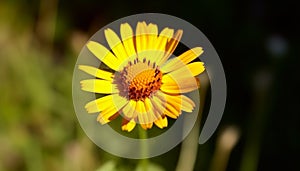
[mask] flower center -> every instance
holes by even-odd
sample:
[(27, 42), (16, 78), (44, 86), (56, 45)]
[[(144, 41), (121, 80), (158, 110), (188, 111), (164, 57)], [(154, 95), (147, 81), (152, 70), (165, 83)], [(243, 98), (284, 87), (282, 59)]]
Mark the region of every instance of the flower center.
[(131, 82), (129, 86), (129, 98), (135, 100), (143, 100), (147, 97), (148, 97), (154, 92), (159, 89), (161, 85), (161, 81), (162, 73), (157, 69), (151, 69), (143, 71), (135, 76)]
[(137, 101), (139, 100), (144, 101), (146, 97), (147, 97), (151, 96), (154, 92), (160, 89), (162, 82), (162, 73), (158, 68), (155, 63), (151, 63), (150, 61), (146, 61), (146, 59), (145, 58), (142, 62), (135, 58), (134, 62), (129, 62), (127, 66), (121, 71), (119, 77), (117, 77), (120, 94), (129, 98), (130, 99)]

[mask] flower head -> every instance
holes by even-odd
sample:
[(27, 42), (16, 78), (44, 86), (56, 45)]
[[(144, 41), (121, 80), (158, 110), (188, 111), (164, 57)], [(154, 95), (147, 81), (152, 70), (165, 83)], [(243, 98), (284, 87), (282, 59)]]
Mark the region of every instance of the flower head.
[(115, 73), (90, 66), (80, 65), (79, 69), (97, 78), (92, 79), (82, 80), (81, 85), (82, 90), (95, 93), (103, 94), (103, 96), (86, 104), (85, 107), (88, 113), (93, 113), (100, 112), (97, 119), (101, 124), (106, 124), (120, 115), (123, 115), (122, 130), (130, 132), (138, 122), (144, 129), (152, 129), (153, 123), (160, 128), (167, 127), (168, 123), (167, 116), (176, 119), (180, 115), (182, 111), (190, 112), (194, 109), (195, 105), (193, 101), (183, 94), (198, 89), (199, 85), (199, 80), (194, 77), (205, 71), (203, 62), (191, 62), (203, 53), (202, 47), (197, 47), (193, 48), (176, 57), (169, 59), (176, 48), (184, 31), (178, 29), (175, 34), (173, 29), (165, 28), (159, 33), (157, 25), (151, 23), (137, 22), (135, 35), (129, 23), (120, 24), (120, 33), (121, 39), (112, 29), (106, 29), (104, 32), (106, 40), (110, 47), (111, 51), (101, 44), (90, 40), (87, 44), (87, 48), (101, 61), (107, 66), (116, 72)]

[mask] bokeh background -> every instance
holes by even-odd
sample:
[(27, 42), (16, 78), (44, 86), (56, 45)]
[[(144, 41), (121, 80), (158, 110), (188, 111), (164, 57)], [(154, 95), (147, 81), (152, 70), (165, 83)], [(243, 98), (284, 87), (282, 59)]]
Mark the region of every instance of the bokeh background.
[[(99, 29), (109, 23), (122, 17), (138, 13), (155, 12), (173, 15), (183, 19), (198, 27), (208, 38), (216, 49), (223, 63), (228, 85), (228, 95), (225, 113), (217, 131), (207, 143), (194, 147), (196, 158), (190, 159), (188, 154), (184, 159), (184, 153), (188, 153), (189, 142), (179, 145), (168, 153), (148, 160), (150, 171), (171, 171), (180, 168), (178, 165), (197, 171), (216, 171), (221, 170), (236, 171), (299, 170), (300, 139), (299, 84), (300, 79), (298, 69), (299, 61), (299, 19), (296, 2), (282, 1), (278, 2), (274, 1), (270, 2), (260, 0), (244, 1), (231, 0), (227, 1), (208, 0), (199, 2), (153, 1), (76, 1), (48, 0), (42, 1), (24, 0), (2, 1), (0, 3), (0, 171), (37, 171), (44, 170), (83, 171), (143, 170), (139, 166), (140, 160), (123, 159), (109, 154), (100, 149), (87, 138), (80, 126), (75, 115), (72, 102), (72, 73), (79, 52), (89, 38)], [(202, 123), (205, 121), (205, 105)], [(194, 160), (191, 166), (186, 166)]]

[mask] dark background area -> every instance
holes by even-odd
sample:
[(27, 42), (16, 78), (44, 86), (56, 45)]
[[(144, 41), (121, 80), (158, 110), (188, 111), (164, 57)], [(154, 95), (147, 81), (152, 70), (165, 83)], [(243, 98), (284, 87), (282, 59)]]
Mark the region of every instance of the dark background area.
[[(119, 158), (108, 154), (90, 142), (81, 129), (79, 125), (72, 107), (71, 84), (73, 68), (77, 57), (81, 49), (89, 38), (98, 30), (110, 22), (129, 15), (151, 12), (173, 15), (189, 22), (201, 30), (215, 47), (223, 64), (227, 81), (228, 91), (226, 109), (217, 132), (206, 144), (198, 146), (198, 156), (194, 170), (209, 170), (219, 135), (223, 128), (233, 125), (239, 129), (240, 135), (239, 140), (231, 152), (226, 170), (238, 170), (247, 171), (262, 170), (300, 170), (299, 160), (300, 148), (300, 113), (297, 108), (300, 103), (298, 67), (300, 63), (299, 42), (299, 12), (295, 1), (262, 1), (258, 0), (250, 1), (177, 1), (103, 1), (26, 1), (16, 0), (0, 2), (0, 111), (0, 170), (75, 170), (95, 170), (108, 160), (117, 161), (119, 165), (134, 165), (139, 161)], [(171, 151), (163, 155), (150, 159), (166, 170), (173, 170), (178, 159), (180, 149), (180, 145)]]

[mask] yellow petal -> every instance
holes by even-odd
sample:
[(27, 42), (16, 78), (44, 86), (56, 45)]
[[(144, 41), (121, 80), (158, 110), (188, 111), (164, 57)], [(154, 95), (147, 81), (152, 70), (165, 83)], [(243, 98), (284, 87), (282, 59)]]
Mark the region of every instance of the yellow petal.
[(120, 30), (121, 36), (125, 50), (126, 50), (128, 56), (130, 57), (136, 54), (135, 48), (134, 45), (133, 36), (134, 38), (133, 32), (131, 26), (127, 23), (123, 23), (125, 24), (121, 24)]
[(130, 100), (128, 104), (123, 108), (123, 114), (126, 119), (132, 119), (134, 115), (134, 113), (136, 106), (136, 101), (132, 100)]
[(144, 130), (151, 129), (153, 125), (153, 122), (146, 124), (140, 124), (141, 126)]
[(165, 110), (165, 115), (166, 115), (174, 119), (177, 119), (178, 117), (181, 113), (181, 111), (176, 110), (174, 107), (169, 104), (167, 104), (167, 108), (166, 109), (168, 110)]
[(155, 44), (158, 34), (158, 29), (156, 24), (154, 24), (150, 23), (147, 27), (148, 37), (148, 49), (151, 50), (155, 50)]
[(102, 124), (104, 124), (110, 122), (111, 117), (118, 113), (121, 108), (125, 106), (128, 102), (126, 98), (125, 100), (122, 100), (117, 103), (117, 105), (112, 105), (107, 108), (106, 108), (98, 115), (97, 120), (98, 121)]
[(166, 101), (172, 105), (176, 110), (182, 110), (188, 112), (192, 112), (195, 106), (194, 102), (189, 98), (183, 95), (179, 95), (175, 94), (176, 95), (168, 94), (164, 94), (158, 93), (158, 97), (164, 96), (165, 100)]
[(124, 60), (128, 58), (126, 57), (128, 57), (124, 47), (121, 41), (118, 36), (114, 31), (110, 29), (107, 29), (104, 31), (106, 39), (109, 45), (113, 52), (116, 56), (119, 59), (123, 61)]
[(168, 122), (167, 117), (164, 116), (163, 118), (160, 118), (154, 122), (156, 126), (162, 129), (163, 129), (163, 128), (168, 126)]
[(159, 35), (154, 44), (154, 49), (156, 52), (154, 56), (153, 57), (153, 61), (158, 62), (162, 59), (165, 53), (166, 46), (167, 42), (170, 38), (172, 38), (174, 31), (173, 29), (165, 28), (164, 28)]
[[(152, 41), (157, 37), (157, 33), (155, 36), (154, 33), (148, 32), (148, 27), (146, 23), (144, 22), (140, 22), (137, 24), (136, 33), (136, 48), (138, 55), (137, 54), (138, 59), (142, 61), (142, 60), (147, 59), (147, 61), (150, 60), (151, 62), (155, 62), (152, 57), (156, 55), (156, 50), (150, 50), (154, 48), (149, 46), (153, 46), (154, 42)], [(156, 30), (153, 28), (150, 29), (154, 29), (149, 31), (154, 31)]]
[(147, 26), (145, 22), (138, 22), (136, 29), (136, 47), (137, 53), (139, 53), (145, 50), (147, 50)]
[(106, 71), (90, 66), (83, 65), (79, 65), (79, 69), (89, 74), (98, 78), (107, 80), (111, 81), (113, 77), (113, 74), (110, 72)]
[(164, 92), (174, 94), (190, 92), (194, 90), (198, 89), (198, 84), (196, 80), (196, 78), (192, 77), (181, 77), (175, 78), (177, 77), (171, 77), (168, 75), (164, 75), (162, 80), (163, 84), (161, 86), (160, 90), (162, 90)]
[[(191, 72), (193, 76), (196, 76), (203, 72), (205, 70), (204, 63), (202, 62), (194, 62), (187, 65), (188, 68)], [(177, 71), (180, 72), (180, 71), (181, 70)]]
[(173, 58), (169, 60), (161, 66), (160, 71), (164, 72), (162, 73), (167, 73), (172, 71), (177, 70), (183, 67), (185, 67), (186, 64), (177, 57)]
[(165, 93), (161, 92), (163, 91), (158, 90), (156, 93), (156, 96), (164, 103), (169, 104), (178, 111), (180, 111), (181, 107), (181, 97), (177, 95), (173, 96), (175, 95), (169, 95)]
[(171, 40), (168, 41), (166, 49), (167, 49), (168, 54), (172, 54), (176, 48), (181, 39), (183, 32), (183, 30), (177, 30), (174, 36)]
[(179, 43), (182, 36), (183, 32), (182, 30), (178, 30), (175, 34), (173, 38), (168, 41), (166, 45), (166, 52), (162, 59), (158, 62), (158, 65), (161, 65), (172, 55), (178, 44)]
[(171, 72), (167, 74), (163, 75), (162, 79), (162, 83), (163, 83), (160, 89), (165, 92), (170, 93), (184, 93), (192, 91), (196, 89), (198, 89), (199, 85), (199, 81), (198, 83), (197, 80), (194, 76), (194, 75), (199, 73), (204, 70), (202, 69), (204, 68), (199, 68), (199, 71), (194, 68), (195, 66), (204, 65), (200, 62), (195, 64), (190, 65), (186, 65), (183, 67), (177, 70)]
[(88, 49), (100, 60), (113, 70), (118, 71), (120, 66), (122, 63), (122, 61), (118, 59), (106, 48), (102, 45), (98, 43), (93, 41), (89, 41), (87, 44)]
[(194, 110), (195, 104), (190, 98), (189, 98), (183, 95), (182, 96), (181, 94), (182, 102), (181, 106), (182, 104), (181, 108), (182, 110), (188, 112), (192, 112), (193, 108)]
[(155, 96), (153, 96), (151, 101), (154, 106), (161, 112), (161, 115), (166, 115), (170, 117), (175, 119), (179, 116), (180, 112), (180, 111), (177, 110), (167, 102), (164, 100), (162, 100), (162, 97), (159, 98)]
[(184, 95), (182, 95), (183, 102), (184, 101), (188, 103), (194, 107), (195, 107), (195, 105), (194, 101)]
[(154, 101), (155, 97), (151, 97), (150, 99), (149, 97), (149, 101), (151, 104), (154, 116), (153, 117), (154, 121), (160, 119), (164, 116), (164, 112), (165, 108), (164, 104), (160, 103), (160, 101), (155, 100)]
[(122, 97), (118, 94), (111, 94), (113, 95), (108, 95), (97, 99), (90, 102), (85, 105), (85, 107), (89, 114), (90, 113), (98, 112), (102, 111), (111, 106), (115, 106), (119, 108), (120, 108), (120, 104), (121, 104), (125, 103), (123, 102), (128, 100), (127, 99), (123, 97)]
[(136, 121), (135, 123), (134, 119), (131, 119), (128, 123), (128, 121), (123, 124), (122, 126), (122, 130), (125, 131), (131, 132), (134, 128), (136, 125)]
[(150, 99), (151, 103), (155, 110), (159, 115), (156, 115), (157, 117), (163, 115), (164, 115), (165, 108), (165, 104), (160, 101), (156, 96), (152, 96)]
[(150, 123), (151, 122), (153, 122), (159, 118), (156, 116), (154, 107), (151, 102), (149, 98), (147, 98), (149, 97), (145, 98), (144, 102), (146, 111), (148, 115)]
[(164, 28), (159, 35), (156, 42), (155, 46), (155, 50), (158, 50), (165, 51), (166, 46), (167, 42), (170, 38), (172, 38), (174, 31), (173, 29), (165, 28)]
[(145, 105), (143, 101), (137, 101), (136, 109), (138, 120), (140, 124), (145, 124), (148, 128), (148, 124), (150, 124), (150, 121), (146, 111)]
[(141, 127), (145, 130), (147, 130), (147, 125), (145, 124), (140, 124)]
[[(190, 92), (194, 90), (198, 89), (198, 84), (195, 78), (194, 77), (191, 77), (187, 78), (183, 78), (179, 80), (177, 79), (173, 79), (173, 81), (162, 85), (160, 89), (161, 90), (164, 92), (173, 94), (184, 93)], [(162, 77), (165, 78), (167, 77)], [(165, 80), (167, 79), (162, 79)]]
[(103, 125), (110, 122), (111, 120), (109, 118), (115, 115), (118, 111), (117, 111), (112, 108), (108, 108), (110, 109), (105, 110), (98, 115), (97, 120), (99, 122)]
[(118, 93), (119, 91), (116, 84), (112, 84), (112, 82), (111, 81), (96, 79), (90, 79), (86, 80), (83, 80), (79, 83), (81, 83), (81, 89), (85, 91), (97, 93), (109, 94), (112, 93)]
[(179, 56), (169, 60), (161, 67), (161, 71), (165, 73), (173, 71), (178, 69), (182, 67), (186, 64), (192, 61), (196, 58), (203, 53), (203, 49), (200, 47), (196, 47), (194, 48), (189, 50)]
[[(181, 114), (181, 108), (180, 104), (177, 104), (175, 100), (177, 99), (174, 98), (170, 98), (172, 97), (160, 91), (157, 91), (156, 94), (156, 96), (160, 99), (161, 103), (164, 103), (166, 108), (166, 110), (164, 112), (166, 115), (175, 119)], [(179, 100), (178, 98), (177, 101), (178, 100)]]
[(146, 127), (149, 129), (151, 129), (153, 125), (153, 122), (149, 122), (151, 123), (146, 124)]
[(147, 114), (144, 102), (140, 101), (138, 101), (137, 104), (136, 109), (138, 113), (137, 114), (138, 119), (139, 123), (144, 130), (145, 128), (145, 130), (152, 127), (153, 123), (154, 122), (150, 122), (150, 121)]
[(190, 62), (203, 53), (203, 49), (200, 47), (196, 47), (194, 48), (189, 50), (177, 57), (180, 59), (186, 64)]

